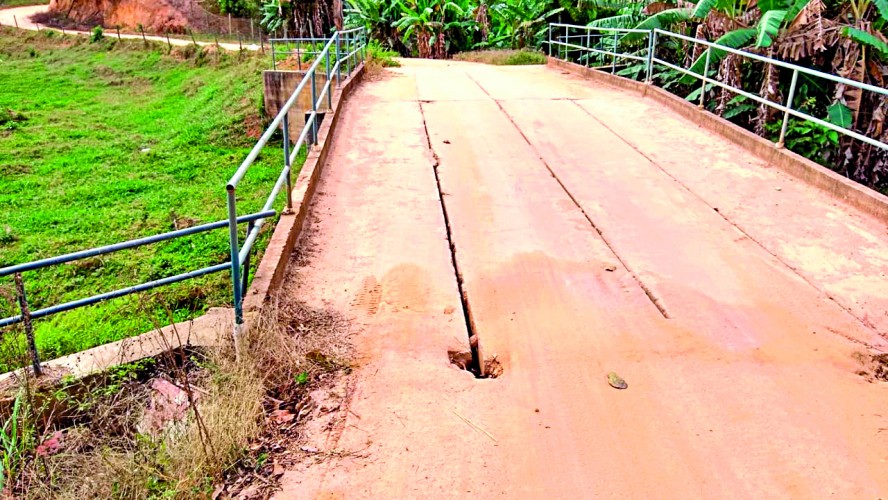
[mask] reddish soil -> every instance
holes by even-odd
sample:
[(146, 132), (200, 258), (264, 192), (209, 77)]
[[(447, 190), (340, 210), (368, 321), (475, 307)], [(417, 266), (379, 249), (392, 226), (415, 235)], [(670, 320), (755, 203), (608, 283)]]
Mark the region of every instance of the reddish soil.
[[(876, 498), (888, 495), (888, 389), (865, 360), (887, 348), (888, 236), (885, 225), (764, 164), (730, 143), (641, 99), (543, 67), (495, 67), (453, 62), (407, 61), (359, 88), (346, 105), (313, 208), (313, 259), (299, 268), (298, 299), (342, 312), (361, 327), (354, 340), (361, 357), (340, 405), (341, 421), (317, 430), (310, 440), (327, 459), (309, 461), (284, 475), (281, 498), (405, 498), (474, 495), (520, 498), (807, 497)], [(451, 364), (447, 351), (469, 351), (469, 330), (478, 335), (480, 355), (502, 363), (501, 377), (481, 380)], [(625, 379), (628, 389), (614, 389), (611, 371)]]

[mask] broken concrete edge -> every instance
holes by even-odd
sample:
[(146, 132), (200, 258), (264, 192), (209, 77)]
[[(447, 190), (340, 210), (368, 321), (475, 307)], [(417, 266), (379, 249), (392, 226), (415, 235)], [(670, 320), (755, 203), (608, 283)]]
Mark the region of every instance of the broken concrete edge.
[[(248, 291), (244, 299), (245, 329), (249, 329), (260, 316), (269, 298), (282, 283), (290, 256), (298, 239), (332, 141), (328, 141), (334, 131), (340, 115), (340, 107), (362, 77), (364, 68), (362, 63), (340, 89), (333, 92), (333, 112), (328, 112), (318, 132), (319, 144), (310, 151), (297, 178), (292, 194), (294, 205), (294, 213), (281, 215), (263, 255)], [(232, 307), (213, 307), (205, 314), (194, 319), (165, 326), (142, 334), (106, 344), (41, 363), (50, 384), (64, 377), (79, 379), (124, 364), (159, 355), (180, 347), (209, 347), (218, 345), (230, 339), (234, 322), (234, 313)], [(0, 399), (12, 397), (23, 369), (0, 374)]]
[(618, 89), (637, 92), (644, 98), (649, 98), (654, 100), (696, 124), (725, 138), (765, 161), (768, 165), (779, 169), (884, 222), (888, 222), (888, 197), (841, 175), (827, 168), (782, 147), (714, 114), (702, 109), (682, 98), (658, 87), (577, 64), (550, 57), (547, 64)]
[[(40, 380), (40, 385), (51, 384), (65, 377), (80, 379), (116, 366), (155, 356), (180, 347), (207, 347), (219, 344), (227, 333), (231, 331), (232, 309), (214, 307), (202, 316), (189, 320), (164, 326), (137, 336), (126, 338), (41, 363), (47, 381)], [(0, 374), (0, 398), (17, 389), (22, 370)]]
[(311, 148), (297, 178), (292, 193), (293, 213), (281, 215), (254, 276), (249, 289), (244, 296), (243, 308), (245, 321), (243, 327), (244, 331), (248, 331), (256, 325), (271, 297), (283, 281), (290, 257), (301, 234), (308, 211), (332, 143), (331, 139), (342, 114), (341, 107), (363, 76), (364, 65), (362, 63), (339, 89), (334, 90), (332, 111), (327, 113), (318, 131), (318, 145)]

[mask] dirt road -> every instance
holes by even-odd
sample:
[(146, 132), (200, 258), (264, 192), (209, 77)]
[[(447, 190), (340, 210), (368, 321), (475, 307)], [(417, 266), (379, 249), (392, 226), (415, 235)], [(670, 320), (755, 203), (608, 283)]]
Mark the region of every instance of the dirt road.
[[(887, 350), (888, 236), (884, 225), (771, 168), (724, 140), (644, 100), (544, 67), (497, 67), (451, 62), (408, 61), (375, 81), (365, 82), (347, 104), (313, 208), (307, 264), (296, 269), (301, 285), (294, 298), (344, 312), (361, 328), (355, 343), (361, 356), (342, 404), (340, 425), (306, 438), (333, 457), (286, 473), (281, 498), (400, 498), (473, 496), (519, 498), (761, 498), (878, 498), (888, 495), (888, 385), (859, 376), (858, 354)], [(481, 380), (449, 363), (448, 351), (468, 350), (469, 333), (478, 335), (481, 355), (502, 364), (502, 377)], [(628, 390), (610, 388), (606, 376), (612, 370), (626, 379)]]
[[(48, 11), (49, 5), (36, 5), (29, 6), (0, 9), (0, 24), (21, 29), (33, 31), (44, 29), (54, 29), (38, 25), (31, 20), (31, 16)], [(189, 39), (168, 38), (161, 36), (146, 35), (144, 39), (156, 42), (169, 43), (176, 46), (185, 46), (196, 43)], [(230, 51), (241, 51), (241, 46), (236, 43), (218, 43), (220, 48)], [(260, 46), (253, 44), (243, 44), (243, 50), (260, 51)], [(119, 35), (124, 39), (143, 39), (141, 34), (124, 34)], [(67, 34), (83, 36), (92, 36), (89, 32), (66, 30)], [(201, 46), (217, 45), (213, 42), (195, 42)], [(119, 36), (109, 30), (105, 35), (111, 37)]]

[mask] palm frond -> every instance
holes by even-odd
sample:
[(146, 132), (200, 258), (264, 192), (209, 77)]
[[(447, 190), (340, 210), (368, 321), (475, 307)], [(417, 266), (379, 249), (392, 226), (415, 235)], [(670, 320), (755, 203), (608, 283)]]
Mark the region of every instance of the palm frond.
[[(713, 43), (726, 47), (737, 49), (745, 46), (756, 37), (757, 31), (755, 28), (744, 28), (728, 32)], [(710, 47), (701, 54), (690, 67), (689, 71), (699, 74), (703, 74), (706, 64), (707, 53), (709, 55), (709, 68), (712, 69), (727, 55), (727, 52), (718, 48)], [(685, 75), (681, 80), (682, 83), (689, 84), (696, 81), (696, 77), (689, 75)]]
[(696, 5), (691, 16), (695, 18), (701, 19), (706, 17), (712, 9), (713, 10), (717, 5), (719, 0), (700, 0)]
[(635, 29), (651, 30), (657, 28), (663, 29), (678, 23), (689, 21), (693, 15), (690, 8), (677, 8), (675, 9), (667, 9), (649, 17), (635, 26)]
[(781, 25), (786, 17), (787, 12), (784, 10), (769, 10), (763, 14), (756, 27), (756, 47), (769, 47), (778, 33)]
[(888, 21), (888, 0), (873, 0), (877, 10), (883, 20)]
[(587, 24), (588, 27), (607, 28), (631, 28), (638, 24), (643, 18), (643, 16), (632, 14), (624, 14), (622, 15), (618, 15), (597, 19)]
[(878, 38), (869, 32), (848, 26), (846, 26), (842, 31), (843, 35), (853, 40), (859, 44), (875, 49), (883, 55), (888, 55), (888, 44)]

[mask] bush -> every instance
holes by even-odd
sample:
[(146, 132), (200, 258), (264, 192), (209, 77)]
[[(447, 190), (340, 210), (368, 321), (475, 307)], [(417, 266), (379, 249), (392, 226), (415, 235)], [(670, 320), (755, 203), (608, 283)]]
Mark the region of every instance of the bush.
[(104, 32), (102, 26), (95, 26), (90, 37), (90, 43), (95, 43), (100, 41), (104, 39)]
[(385, 47), (377, 40), (370, 40), (367, 46), (367, 55), (368, 64), (381, 66), (382, 67), (399, 67), (400, 65), (394, 58), (399, 56), (398, 53)]

